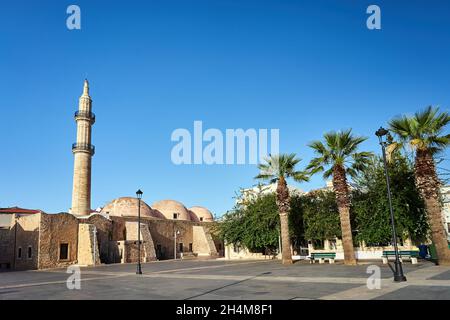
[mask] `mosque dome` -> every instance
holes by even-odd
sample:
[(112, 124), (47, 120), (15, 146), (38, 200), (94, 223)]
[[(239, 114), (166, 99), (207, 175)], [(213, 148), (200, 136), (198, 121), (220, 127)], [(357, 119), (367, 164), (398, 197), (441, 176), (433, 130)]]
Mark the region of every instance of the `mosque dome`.
[(198, 221), (210, 222), (214, 221), (213, 215), (212, 214), (207, 208), (199, 206), (193, 206), (195, 207), (191, 207), (189, 210), (191, 213), (195, 218), (191, 220)]
[[(138, 216), (138, 199), (131, 197), (122, 197), (112, 201), (102, 208), (101, 213), (104, 214), (108, 214), (111, 216), (130, 217), (134, 217)], [(154, 210), (151, 209), (145, 202), (141, 200), (140, 211), (141, 217), (145, 217), (164, 218), (164, 217)]]
[(152, 206), (153, 209), (161, 213), (166, 219), (191, 221), (190, 215), (188, 211), (183, 204), (177, 201), (173, 200), (160, 200), (162, 201), (155, 202)]

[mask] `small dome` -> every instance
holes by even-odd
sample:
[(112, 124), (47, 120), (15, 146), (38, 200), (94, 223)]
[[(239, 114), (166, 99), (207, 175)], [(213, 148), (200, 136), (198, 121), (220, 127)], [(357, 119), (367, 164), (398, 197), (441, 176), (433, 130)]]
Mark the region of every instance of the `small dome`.
[[(131, 197), (122, 197), (112, 201), (104, 207), (102, 208), (101, 213), (104, 214), (108, 214), (111, 216), (130, 217), (134, 217), (138, 216), (138, 199)], [(145, 202), (141, 200), (140, 211), (141, 217), (146, 217), (165, 218), (157, 212), (151, 209)]]
[(161, 213), (166, 219), (191, 221), (191, 219), (188, 211), (183, 204), (177, 201), (171, 200), (162, 200), (154, 203), (151, 207)]
[(199, 221), (210, 222), (214, 221), (214, 218), (212, 214), (207, 208), (199, 206), (196, 206), (192, 207), (188, 210), (197, 218), (193, 219), (195, 221)]

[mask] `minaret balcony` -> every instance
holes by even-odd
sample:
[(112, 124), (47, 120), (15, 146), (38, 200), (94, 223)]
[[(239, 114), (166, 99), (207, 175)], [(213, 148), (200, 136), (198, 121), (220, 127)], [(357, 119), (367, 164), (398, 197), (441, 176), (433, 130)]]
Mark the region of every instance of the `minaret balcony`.
[(93, 125), (95, 122), (95, 114), (92, 112), (80, 110), (78, 111), (76, 111), (74, 116), (76, 120), (82, 119), (87, 120), (89, 120)]
[(91, 154), (92, 155), (96, 154), (95, 153), (95, 146), (91, 144), (79, 143), (74, 143), (72, 146), (72, 152), (86, 152)]

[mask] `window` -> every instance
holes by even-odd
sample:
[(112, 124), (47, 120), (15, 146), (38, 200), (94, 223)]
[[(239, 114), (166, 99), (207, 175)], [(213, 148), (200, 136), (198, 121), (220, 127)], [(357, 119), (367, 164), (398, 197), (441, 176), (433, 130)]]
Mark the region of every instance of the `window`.
[(203, 221), (203, 217), (200, 217), (200, 221), (202, 222)]
[(193, 244), (191, 243), (189, 243), (189, 252), (192, 252), (193, 250)]
[(448, 230), (449, 234), (450, 232), (450, 223), (447, 224)]
[(32, 258), (32, 248), (30, 245), (28, 248), (27, 254), (27, 258), (30, 259)]
[(312, 241), (313, 248), (317, 250), (323, 250), (324, 248), (324, 244), (323, 240), (320, 240), (316, 239)]
[(179, 252), (183, 252), (183, 243), (179, 243)]
[(68, 257), (69, 245), (66, 243), (61, 243), (60, 245), (59, 260), (68, 260), (69, 255)]
[(337, 248), (336, 240), (329, 240), (329, 249), (332, 250), (336, 250)]
[(178, 218), (178, 214), (177, 213), (173, 213), (173, 219), (177, 219)]
[(18, 249), (17, 258), (20, 259), (22, 258), (22, 249), (20, 246)]

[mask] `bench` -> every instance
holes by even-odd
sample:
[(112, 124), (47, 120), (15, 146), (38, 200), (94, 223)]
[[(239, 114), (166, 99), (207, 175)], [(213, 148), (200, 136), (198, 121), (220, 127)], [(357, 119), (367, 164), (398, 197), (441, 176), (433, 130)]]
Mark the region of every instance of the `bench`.
[(323, 262), (324, 264), (325, 260), (328, 260), (330, 264), (333, 264), (335, 261), (336, 253), (334, 252), (314, 252), (316, 253), (311, 253), (309, 259), (310, 257), (310, 263), (314, 263), (317, 259), (321, 265)]
[[(406, 250), (402, 251), (399, 251), (399, 258), (401, 263), (404, 257), (405, 258), (410, 259), (412, 264), (417, 264), (417, 259), (419, 255), (419, 251), (411, 250)], [(395, 251), (383, 251), (382, 258), (383, 264), (387, 264), (390, 257), (394, 257), (395, 259)]]

